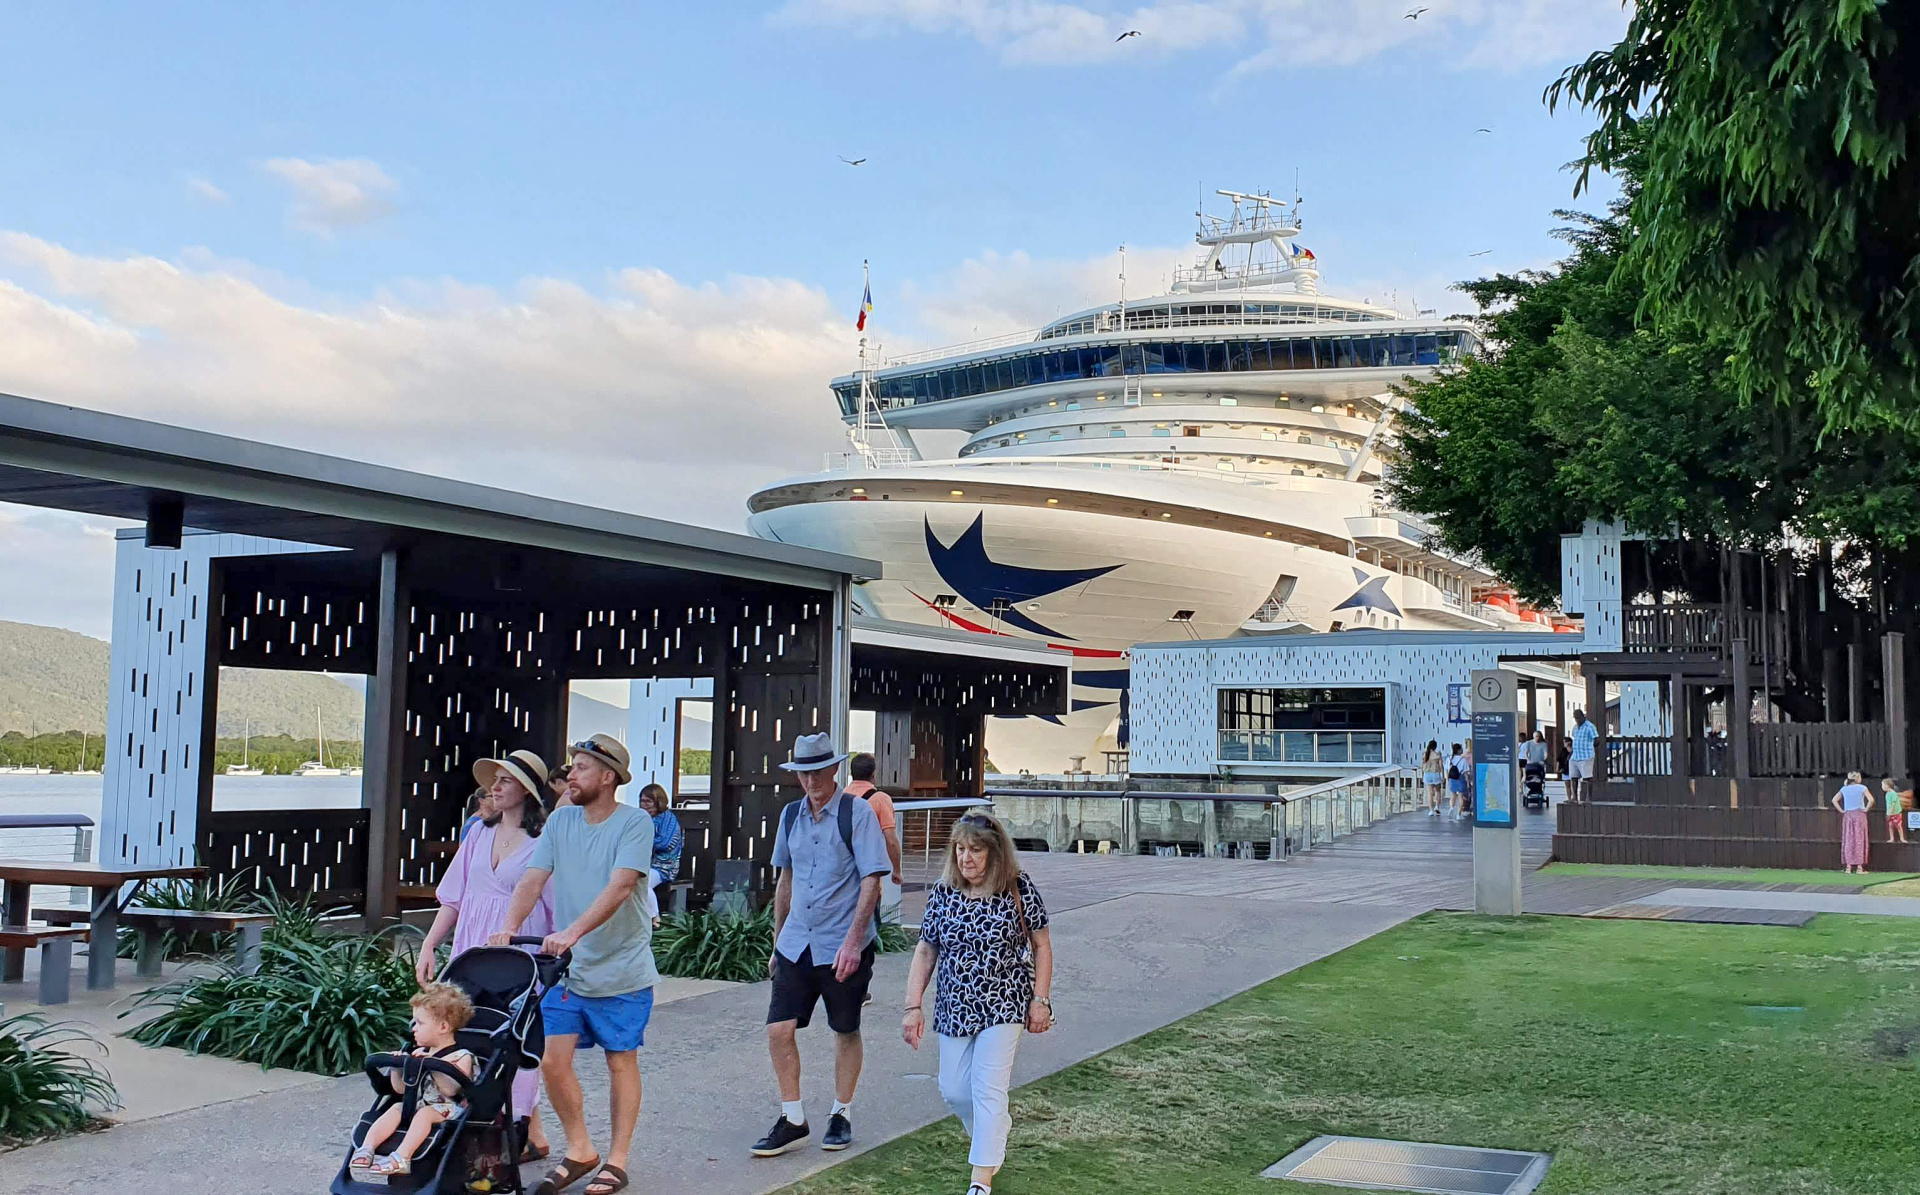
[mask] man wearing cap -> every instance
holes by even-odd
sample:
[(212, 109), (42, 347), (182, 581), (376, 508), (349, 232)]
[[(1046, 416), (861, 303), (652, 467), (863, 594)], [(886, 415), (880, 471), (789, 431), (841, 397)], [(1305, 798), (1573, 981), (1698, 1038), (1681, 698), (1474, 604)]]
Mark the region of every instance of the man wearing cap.
[(843, 1150), (851, 1144), (850, 1111), (863, 1061), (860, 1021), (878, 939), (874, 920), (883, 878), (894, 870), (874, 809), (839, 787), (839, 766), (848, 756), (836, 751), (830, 734), (800, 736), (791, 760), (779, 766), (797, 774), (804, 796), (783, 809), (769, 863), (778, 871), (774, 903), (776, 942), (769, 966), (773, 985), (767, 1024), (770, 1053), (781, 1096), (782, 1114), (769, 1133), (751, 1147), (755, 1157), (783, 1155), (811, 1136), (801, 1097), (801, 1064), (795, 1032), (809, 1024), (816, 1004), (824, 1000), (828, 1023), (836, 1038), (835, 1099), (822, 1140), (823, 1150)]
[[(629, 1152), (641, 1101), (641, 1080), (636, 1058), (650, 1016), (657, 977), (641, 885), (650, 868), (654, 828), (646, 812), (617, 802), (616, 789), (631, 780), (627, 748), (608, 735), (596, 735), (570, 746), (570, 787), (576, 802), (556, 809), (548, 821), (493, 942), (504, 945), (532, 911), (541, 890), (551, 877), (554, 931), (545, 937), (543, 954), (573, 953), (567, 980), (547, 992), (542, 1004), (547, 1043), (541, 1069), (549, 1099), (568, 1139), (565, 1159), (535, 1188), (535, 1195), (550, 1195), (590, 1174), (586, 1195), (608, 1195), (627, 1187)], [(576, 1048), (602, 1048), (610, 1076), (611, 1143), (604, 1161), (594, 1148), (584, 1115), (582, 1091), (573, 1067)]]

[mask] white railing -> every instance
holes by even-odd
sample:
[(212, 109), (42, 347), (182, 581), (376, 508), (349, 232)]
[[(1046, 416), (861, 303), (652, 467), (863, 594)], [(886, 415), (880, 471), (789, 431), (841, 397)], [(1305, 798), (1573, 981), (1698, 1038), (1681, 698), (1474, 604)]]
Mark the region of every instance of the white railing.
[(878, 359), (881, 369), (941, 359), (945, 357), (966, 355), (1031, 342), (1037, 338), (1038, 328), (1005, 334), (937, 348), (907, 353), (882, 355)]
[(1357, 764), (1383, 764), (1385, 760), (1385, 732), (1378, 730), (1341, 731), (1323, 730), (1245, 730), (1223, 729), (1218, 732), (1219, 762), (1230, 765), (1240, 763)]
[(988, 786), (986, 794), (1014, 838), (1028, 845), (1043, 844), (1049, 851), (1247, 858), (1279, 861), (1421, 805), (1425, 792), (1412, 770), (1390, 764), (1356, 776), (1283, 793), (1096, 790)]
[(912, 471), (939, 470), (974, 470), (1059, 469), (1179, 474), (1226, 484), (1257, 486), (1302, 493), (1328, 493), (1333, 486), (1351, 484), (1335, 478), (1313, 478), (1249, 472), (1226, 472), (1207, 467), (1169, 463), (1154, 459), (1079, 456), (1067, 457), (993, 457), (906, 460), (894, 463), (890, 467)]
[(915, 459), (909, 450), (896, 448), (874, 448), (863, 452), (845, 450), (823, 454), (825, 471), (832, 472), (870, 468), (893, 467), (913, 463)]

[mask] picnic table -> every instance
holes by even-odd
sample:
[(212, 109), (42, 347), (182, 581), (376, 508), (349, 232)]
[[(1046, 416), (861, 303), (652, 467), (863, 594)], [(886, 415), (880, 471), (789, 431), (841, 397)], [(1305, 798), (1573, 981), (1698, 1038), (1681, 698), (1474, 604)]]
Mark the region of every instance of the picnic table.
[[(63, 886), (88, 889), (92, 893), (87, 986), (90, 990), (111, 990), (115, 985), (116, 944), (120, 913), (148, 880), (195, 879), (205, 876), (207, 869), (195, 866), (130, 866), (36, 860), (0, 859), (0, 924), (27, 926), (31, 905), (31, 890), (34, 885)], [(7, 947), (0, 959), (0, 981), (18, 981), (24, 977), (25, 948)]]

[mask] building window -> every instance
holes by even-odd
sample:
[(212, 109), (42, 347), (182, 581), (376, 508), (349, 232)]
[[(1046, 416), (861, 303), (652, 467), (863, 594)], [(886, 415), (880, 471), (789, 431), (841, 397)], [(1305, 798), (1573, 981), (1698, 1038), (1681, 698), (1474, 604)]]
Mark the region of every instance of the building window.
[(1201, 428), (1196, 426), (1187, 426), (1182, 429), (1183, 436), (1190, 437), (1197, 437), (1201, 435)]
[(1172, 615), (1169, 621), (1176, 622), (1192, 622), (1196, 612), (1190, 609), (1186, 610), (1178, 610)]

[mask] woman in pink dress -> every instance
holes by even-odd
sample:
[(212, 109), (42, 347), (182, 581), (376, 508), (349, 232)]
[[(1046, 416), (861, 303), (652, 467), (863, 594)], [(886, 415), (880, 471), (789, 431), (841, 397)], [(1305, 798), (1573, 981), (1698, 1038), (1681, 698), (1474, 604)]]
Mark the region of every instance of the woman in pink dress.
[[(416, 973), (423, 985), (434, 978), (436, 949), (451, 933), (453, 955), (485, 944), (489, 935), (503, 920), (515, 888), (525, 872), (546, 815), (539, 795), (546, 789), (547, 767), (537, 754), (525, 750), (512, 752), (505, 759), (476, 761), (473, 770), (477, 782), (488, 791), (478, 810), (483, 820), (465, 836), (435, 891), (440, 908), (424, 942)], [(549, 1148), (537, 1106), (540, 1091), (538, 1070), (520, 1070), (513, 1081), (512, 1100), (515, 1113), (528, 1117), (528, 1140), (521, 1161), (533, 1161), (548, 1157)], [(553, 931), (550, 884), (519, 932), (541, 938)]]

